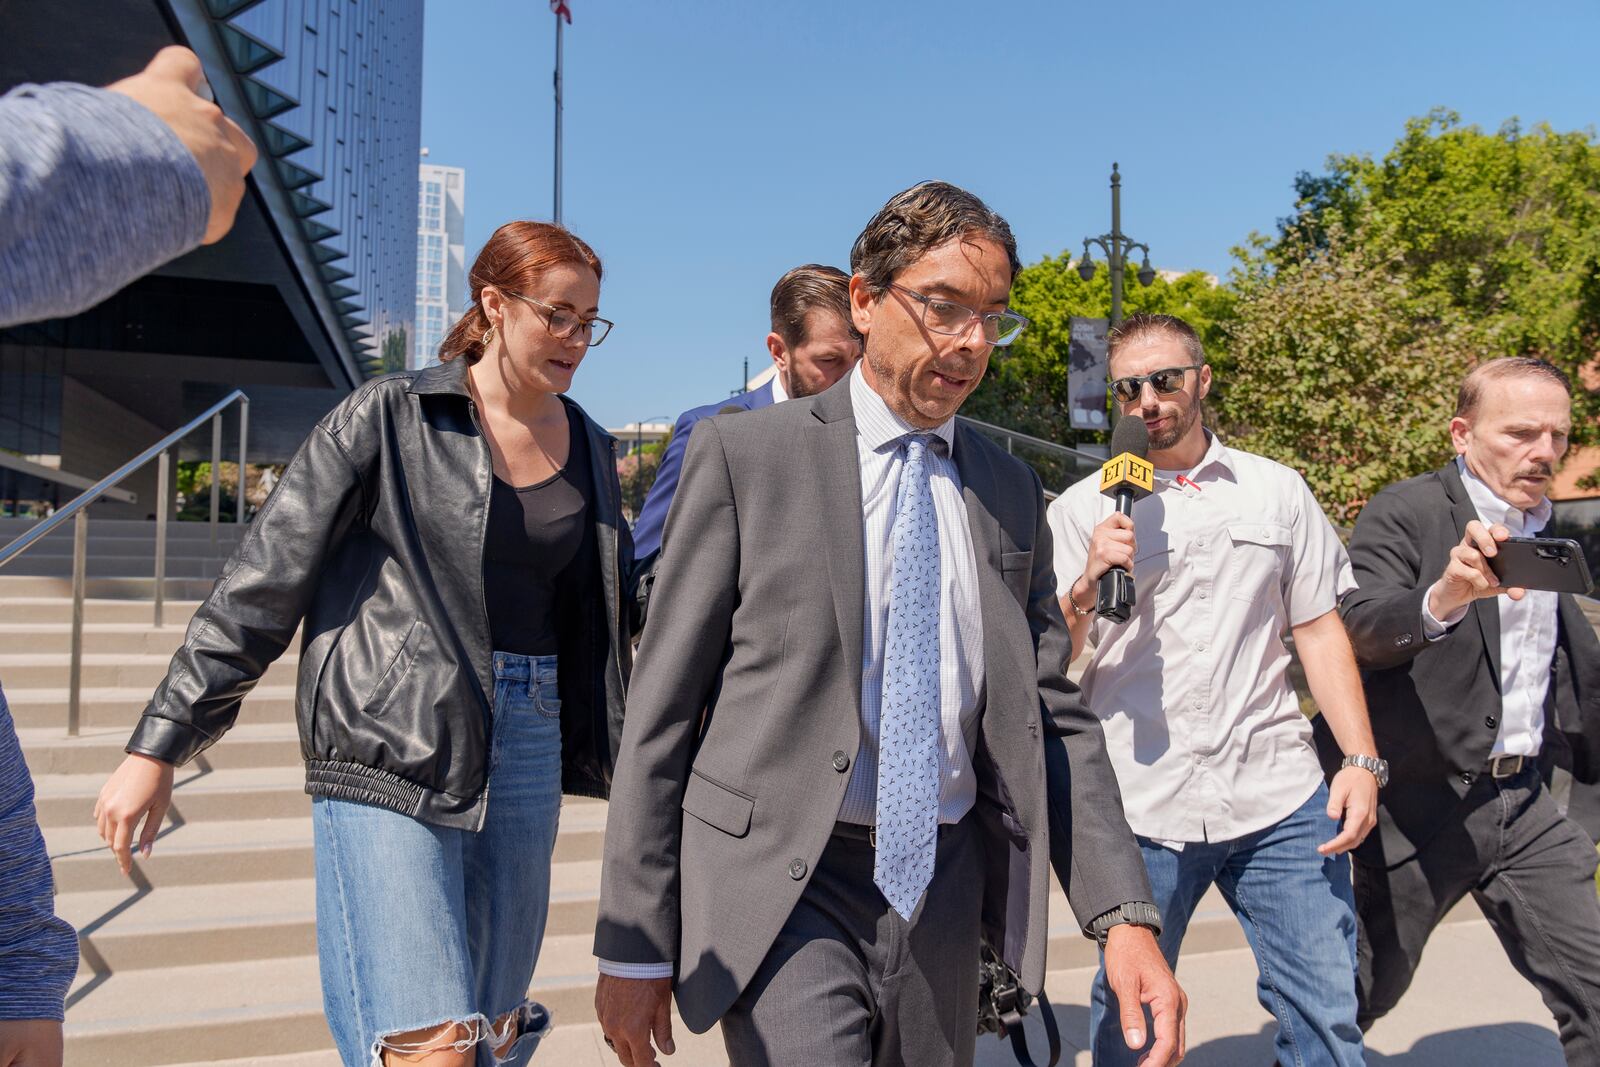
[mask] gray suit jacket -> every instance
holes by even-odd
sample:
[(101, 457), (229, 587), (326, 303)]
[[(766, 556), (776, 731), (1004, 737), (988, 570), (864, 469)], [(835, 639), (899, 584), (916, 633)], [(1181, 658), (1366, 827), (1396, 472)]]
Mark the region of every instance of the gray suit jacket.
[[(691, 1031), (704, 1032), (726, 1012), (758, 968), (800, 895), (832, 832), (860, 741), (864, 534), (856, 428), (846, 379), (820, 396), (698, 424), (667, 525), (651, 612), (634, 673), (611, 798), (595, 952), (614, 962), (676, 962), (678, 1008)], [(986, 841), (985, 935), (1032, 991), (1040, 988), (1045, 971), (1047, 880), (1052, 855), (1081, 924), (1126, 901), (1151, 899), (1142, 860), (1128, 828), (1098, 721), (1064, 673), (1072, 645), (1055, 596), (1051, 546), (1039, 481), (1033, 471), (966, 426), (959, 427), (954, 452), (970, 521), (979, 579), (987, 689), (974, 763), (979, 784), (976, 810)]]
[[(1391, 486), (1378, 493), (1360, 514), (1348, 549), (1359, 588), (1343, 599), (1341, 611), (1359, 662), (1378, 751), (1391, 764), (1391, 783), (1380, 793), (1379, 832), (1369, 836), (1356, 854), (1367, 863), (1391, 867), (1411, 858), (1453, 822), (1461, 801), (1494, 747), (1500, 716), (1501, 631), (1497, 599), (1478, 599), (1458, 625), (1436, 643), (1425, 640), (1422, 601), (1478, 514), (1453, 460), (1439, 470)], [(1600, 772), (1600, 643), (1573, 596), (1564, 593), (1559, 599), (1557, 648), (1553, 657), (1540, 762), (1546, 775), (1555, 764), (1568, 768), (1581, 783), (1593, 783)], [(1334, 774), (1342, 754), (1320, 715), (1313, 725), (1325, 770)]]

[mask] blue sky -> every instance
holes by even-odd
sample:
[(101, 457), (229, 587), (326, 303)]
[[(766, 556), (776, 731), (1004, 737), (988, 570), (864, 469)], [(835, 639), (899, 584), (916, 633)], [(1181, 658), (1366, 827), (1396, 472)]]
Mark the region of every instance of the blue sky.
[[(1151, 246), (1157, 267), (1226, 272), (1230, 248), (1290, 211), (1295, 172), (1319, 169), (1330, 152), (1384, 153), (1410, 118), (1442, 105), (1491, 130), (1511, 116), (1569, 131), (1600, 125), (1600, 75), (1594, 66), (1600, 6), (1589, 0), (1512, 5), (1465, 0), (1314, 3), (1106, 3), (909, 0), (795, 3), (770, 0), (570, 0), (575, 22), (565, 30), (565, 223), (596, 247), (606, 266), (601, 312), (619, 326), (580, 368), (573, 395), (608, 426), (667, 415), (723, 397), (739, 383), (742, 359), (766, 366), (767, 294), (784, 269), (811, 260), (846, 266), (852, 239), (888, 195), (918, 180), (937, 177), (969, 187), (1010, 219), (1027, 263), (1109, 229), (1108, 176), (1113, 159), (1122, 165), (1124, 229)], [(432, 0), (427, 4), (422, 129), (433, 162), (467, 167), (467, 260), (501, 221), (551, 216), (553, 19), (544, 0)]]

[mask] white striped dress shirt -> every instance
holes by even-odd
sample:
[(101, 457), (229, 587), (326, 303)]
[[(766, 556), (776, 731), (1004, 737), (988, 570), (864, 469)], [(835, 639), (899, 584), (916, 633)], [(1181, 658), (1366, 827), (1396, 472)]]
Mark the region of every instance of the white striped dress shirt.
[(904, 455), (902, 440), (907, 433), (928, 432), (937, 439), (928, 452), (932, 492), (940, 539), (940, 594), (939, 611), (941, 736), (939, 749), (940, 822), (956, 823), (972, 808), (977, 794), (971, 760), (985, 680), (975, 554), (959, 474), (953, 458), (954, 418), (930, 431), (921, 431), (900, 419), (865, 381), (859, 365), (851, 371), (850, 392), (856, 425), (862, 496), (865, 558), (862, 669), (862, 741), (839, 816), (842, 821), (868, 825), (875, 823), (878, 734), (881, 713), (885, 639), (893, 562), (892, 529)]

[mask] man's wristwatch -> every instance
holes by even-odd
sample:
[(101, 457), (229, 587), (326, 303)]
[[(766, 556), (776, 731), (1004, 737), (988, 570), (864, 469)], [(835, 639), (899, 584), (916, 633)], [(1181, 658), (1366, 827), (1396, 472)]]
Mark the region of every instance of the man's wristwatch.
[(1110, 928), (1123, 924), (1133, 924), (1147, 927), (1159, 935), (1161, 928), (1161, 917), (1159, 909), (1153, 904), (1140, 901), (1131, 901), (1111, 909), (1097, 917), (1090, 925), (1090, 932), (1102, 948), (1106, 945)]
[(1386, 760), (1377, 757), (1362, 755), (1346, 755), (1341, 764), (1341, 769), (1356, 766), (1368, 771), (1373, 774), (1380, 789), (1386, 787), (1389, 781), (1389, 766)]

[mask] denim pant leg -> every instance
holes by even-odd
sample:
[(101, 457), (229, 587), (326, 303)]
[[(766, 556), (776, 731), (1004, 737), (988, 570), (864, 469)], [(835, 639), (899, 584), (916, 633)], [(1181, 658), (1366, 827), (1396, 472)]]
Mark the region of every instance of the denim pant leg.
[(479, 1011), (473, 994), (474, 968), (467, 947), (461, 855), (464, 831), (431, 826), (402, 814), (371, 805), (319, 796), (312, 803), (316, 875), (316, 924), (320, 974), (327, 1020), (344, 1067), (376, 1067), (380, 1062), (380, 1039), (455, 1022), (472, 1022)]
[(1315, 848), (1337, 834), (1337, 821), (1327, 818), (1328, 789), (1323, 784), (1296, 812), (1267, 829), (1238, 840), (1217, 882), (1244, 929), (1258, 965), (1258, 1000), (1278, 1020), (1277, 1057), (1285, 1067), (1359, 1067), (1364, 1061), (1361, 1031), (1357, 1024), (1356, 973), (1356, 922), (1348, 856), (1322, 857)]
[[(1227, 853), (1221, 847), (1203, 843), (1188, 843), (1180, 850), (1164, 847), (1141, 837), (1139, 842), (1152, 887), (1153, 901), (1161, 912), (1163, 928), (1157, 942), (1169, 966), (1176, 970), (1181, 944), (1196, 907), (1215, 879)], [(1130, 1067), (1137, 1062), (1141, 1051), (1128, 1049), (1121, 1027), (1120, 1006), (1109, 989), (1102, 951), (1100, 968), (1092, 986), (1090, 1020), (1090, 1043), (1092, 1062), (1098, 1067)], [(1154, 1040), (1151, 1012), (1145, 1008), (1146, 1049)]]
[[(476, 972), (476, 996), (481, 1009), (494, 1025), (511, 1013), (512, 1029), (500, 1029), (477, 1050), (479, 1067), (508, 1064), (520, 1067), (529, 1061), (550, 1023), (549, 1012), (527, 995), (547, 922), (552, 861), (561, 804), (561, 730), (556, 657), (531, 657), (497, 652), (494, 657), (496, 680), (486, 825), (468, 838), (464, 851), (468, 936)], [(520, 1033), (504, 1060), (495, 1060), (491, 1051), (513, 1033)]]

